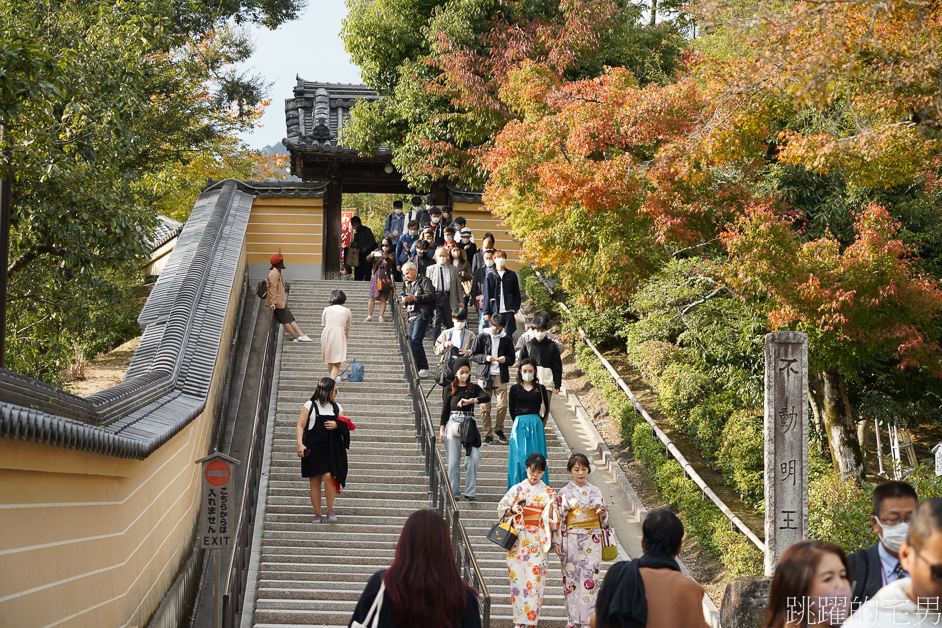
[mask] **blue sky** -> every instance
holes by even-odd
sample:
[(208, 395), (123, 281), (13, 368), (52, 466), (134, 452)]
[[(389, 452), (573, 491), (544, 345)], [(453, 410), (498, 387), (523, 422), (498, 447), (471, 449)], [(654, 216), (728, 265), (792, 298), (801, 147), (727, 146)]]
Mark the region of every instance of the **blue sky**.
[(259, 74), (274, 84), (270, 91), (272, 102), (254, 131), (242, 134), (242, 138), (254, 149), (279, 142), (285, 135), (284, 101), (292, 96), (297, 74), (307, 80), (330, 82), (360, 83), (359, 71), (350, 61), (339, 35), (347, 4), (342, 0), (308, 0), (308, 6), (297, 20), (287, 23), (275, 31), (259, 28), (249, 29), (255, 40), (256, 53), (240, 68)]

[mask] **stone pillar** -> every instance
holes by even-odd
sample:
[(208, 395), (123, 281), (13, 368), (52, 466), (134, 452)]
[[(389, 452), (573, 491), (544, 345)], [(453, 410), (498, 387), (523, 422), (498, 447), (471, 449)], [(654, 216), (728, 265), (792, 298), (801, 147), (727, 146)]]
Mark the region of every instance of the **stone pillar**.
[(322, 275), (325, 279), (336, 279), (340, 278), (341, 256), (342, 216), (342, 183), (338, 176), (332, 176), (327, 187), (324, 204), (323, 242), (322, 255), (323, 270)]
[(762, 628), (768, 606), (771, 579), (764, 577), (746, 577), (731, 579), (725, 591), (720, 610), (720, 628)]
[(771, 577), (781, 554), (789, 545), (806, 537), (808, 526), (808, 423), (807, 415), (808, 393), (808, 339), (806, 334), (798, 332), (775, 332), (765, 336), (765, 494), (766, 502), (765, 527), (765, 574)]

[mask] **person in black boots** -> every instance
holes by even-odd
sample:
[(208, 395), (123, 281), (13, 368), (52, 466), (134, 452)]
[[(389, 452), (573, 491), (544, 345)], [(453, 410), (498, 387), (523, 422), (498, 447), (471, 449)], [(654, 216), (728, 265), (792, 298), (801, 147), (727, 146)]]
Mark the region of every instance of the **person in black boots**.
[(371, 229), (362, 225), (361, 217), (353, 216), (350, 221), (353, 234), (350, 249), (354, 249), (358, 250), (358, 264), (354, 269), (354, 279), (358, 281), (366, 281), (370, 279), (372, 267), (371, 261), (367, 258), (377, 247), (375, 237)]
[(504, 315), (495, 314), (491, 317), (489, 330), (477, 337), (472, 348), (471, 361), (477, 364), (477, 376), (480, 386), (491, 394), (492, 399), (496, 396), (497, 402), (495, 425), (491, 424), (491, 401), (482, 405), (481, 412), (482, 425), (485, 431), (484, 444), (491, 444), (496, 436), (502, 444), (509, 442), (503, 432), (503, 425), (508, 409), (508, 397), (509, 367), (513, 365), (515, 360), (513, 344), (504, 331)]

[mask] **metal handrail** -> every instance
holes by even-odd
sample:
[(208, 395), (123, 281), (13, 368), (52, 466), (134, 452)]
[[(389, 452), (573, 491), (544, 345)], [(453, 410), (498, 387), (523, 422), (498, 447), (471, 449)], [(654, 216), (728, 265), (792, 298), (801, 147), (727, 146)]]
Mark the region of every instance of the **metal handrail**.
[(247, 562), (250, 557), (249, 546), (251, 542), (257, 493), (259, 486), (263, 459), (262, 450), (265, 441), (264, 434), (271, 392), (275, 355), (275, 346), (278, 335), (274, 329), (276, 325), (273, 312), (269, 312), (270, 316), (261, 369), (252, 430), (252, 439), (247, 460), (242, 461), (245, 465), (245, 477), (238, 520), (234, 535), (234, 542), (226, 574), (222, 604), (222, 628), (234, 628), (236, 614), (241, 608), (241, 599), (245, 592)]
[[(576, 327), (580, 337), (594, 353), (621, 389), (628, 397), (632, 403), (636, 413), (642, 416), (673, 458), (680, 464), (685, 474), (698, 485), (704, 496), (710, 499), (738, 530), (743, 533), (764, 554), (766, 550), (766, 545), (714, 492), (690, 464), (685, 457), (671, 440), (656, 423), (637, 398), (629, 386), (623, 380), (611, 364), (601, 353), (582, 328)], [(554, 291), (539, 271), (534, 269), (535, 275), (552, 296)], [(564, 302), (557, 301), (558, 305), (571, 317), (571, 312)]]
[(429, 479), (429, 492), (433, 508), (443, 516), (451, 531), (456, 563), (459, 572), (479, 593), (481, 601), (482, 628), (490, 628), (491, 597), (465, 528), (461, 522), (458, 505), (447, 479), (446, 465), (436, 445), (438, 438), (421, 384), (408, 336), (406, 323), (394, 289), (391, 300), (396, 323), (396, 334), (403, 360), (412, 400), (417, 439), (420, 443), (425, 460), (425, 472)]

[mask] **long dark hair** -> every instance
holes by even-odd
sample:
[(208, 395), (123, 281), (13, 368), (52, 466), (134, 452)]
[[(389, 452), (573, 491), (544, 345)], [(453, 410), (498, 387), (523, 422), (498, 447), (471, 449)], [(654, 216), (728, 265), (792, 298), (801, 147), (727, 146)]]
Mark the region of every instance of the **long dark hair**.
[(325, 404), (331, 403), (331, 396), (336, 386), (335, 380), (329, 377), (322, 377), (319, 381), (311, 400)]
[(449, 628), (454, 625), (455, 619), (464, 614), (468, 598), (467, 585), (462, 580), (455, 563), (448, 527), (444, 519), (435, 510), (419, 510), (410, 515), (405, 523), (398, 542), (394, 561), (383, 577), (387, 595), (395, 610), (395, 618), (397, 626), (422, 626)]
[(538, 389), (540, 384), (539, 378), (537, 370), (537, 366), (534, 360), (530, 358), (523, 358), (518, 364), (516, 385), (522, 386), (523, 382), (522, 373), (522, 368), (527, 365), (534, 367), (534, 378), (532, 382), (533, 386)]
[(474, 383), (473, 378), (473, 372), (469, 372), (469, 377), (465, 384), (460, 384), (457, 375), (457, 368), (455, 374), (450, 386), (452, 396), (453, 395), (456, 394), (459, 388), (465, 388), (468, 392), (472, 392)]
[(847, 559), (843, 549), (832, 543), (814, 540), (805, 540), (794, 543), (787, 548), (778, 561), (771, 583), (768, 609), (765, 621), (762, 625), (768, 628), (782, 628), (787, 625), (788, 617), (789, 600), (804, 600), (809, 593), (820, 562), (825, 553), (833, 553), (840, 558), (849, 577), (850, 572)]

